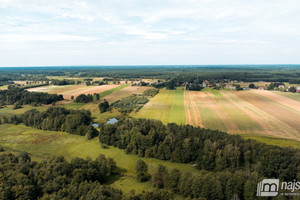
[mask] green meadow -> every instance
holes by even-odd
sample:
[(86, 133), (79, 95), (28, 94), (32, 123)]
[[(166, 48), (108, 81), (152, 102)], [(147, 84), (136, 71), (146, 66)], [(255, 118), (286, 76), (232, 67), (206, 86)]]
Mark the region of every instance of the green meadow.
[(32, 109), (36, 109), (40, 111), (44, 111), (49, 107), (43, 106), (36, 106), (38, 107), (27, 105), (23, 105), (22, 108), (15, 109), (14, 110), (12, 105), (8, 105), (8, 106), (3, 107), (5, 108), (0, 108), (0, 116), (6, 116), (11, 117), (11, 116), (23, 114), (25, 112)]
[[(121, 177), (111, 184), (127, 193), (133, 190), (138, 193), (155, 189), (150, 182), (140, 183), (135, 178), (135, 165), (137, 160), (140, 159), (138, 156), (126, 154), (123, 150), (110, 146), (109, 148), (102, 148), (98, 138), (94, 138), (93, 140), (86, 140), (86, 138), (82, 136), (72, 135), (64, 132), (48, 131), (40, 130), (22, 125), (2, 124), (0, 127), (0, 140), (1, 146), (5, 148), (9, 152), (14, 152), (16, 153), (25, 151), (31, 154), (37, 161), (45, 159), (50, 156), (63, 156), (68, 160), (77, 157), (85, 158), (89, 157), (93, 159), (97, 157), (99, 154), (103, 154), (114, 159), (119, 167), (123, 168), (124, 172), (124, 176)], [(173, 163), (168, 161), (164, 161), (151, 158), (141, 158), (148, 164), (150, 172), (156, 169), (157, 165), (161, 164), (169, 168), (177, 168), (183, 171), (187, 171), (193, 173), (201, 173), (201, 171), (196, 169), (188, 164)]]
[(184, 103), (184, 90), (182, 90), (178, 89), (177, 91), (176, 89), (173, 95), (173, 98), (171, 106), (169, 113), (169, 115), (168, 122), (171, 123), (173, 122), (179, 124), (185, 124), (186, 120), (186, 117)]
[(185, 124), (185, 119), (184, 96), (184, 90), (169, 90), (161, 89), (159, 93), (153, 98), (151, 98), (149, 102), (137, 113), (136, 114), (132, 114), (133, 117), (138, 118), (145, 118), (156, 119), (162, 121), (164, 124), (173, 122), (179, 124)]

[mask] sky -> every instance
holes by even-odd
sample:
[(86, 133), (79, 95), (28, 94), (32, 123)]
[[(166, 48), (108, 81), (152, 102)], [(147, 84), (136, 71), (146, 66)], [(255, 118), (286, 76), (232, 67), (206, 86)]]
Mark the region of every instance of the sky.
[(196, 65), (219, 64), (300, 64), (300, 0), (294, 0), (84, 0), (0, 0), (0, 66), (55, 66), (78, 65)]

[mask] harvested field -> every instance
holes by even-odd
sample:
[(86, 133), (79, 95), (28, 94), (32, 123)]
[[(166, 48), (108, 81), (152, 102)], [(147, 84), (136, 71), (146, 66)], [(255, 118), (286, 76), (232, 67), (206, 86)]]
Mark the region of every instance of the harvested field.
[(271, 100), (288, 108), (290, 108), (290, 109), (300, 113), (300, 102), (297, 101), (290, 98), (286, 97), (282, 95), (277, 94), (270, 91), (260, 90), (251, 90), (252, 93), (258, 94)]
[[(196, 126), (226, 131), (230, 133), (239, 134), (257, 135), (290, 139), (300, 141), (300, 117), (296, 106), (300, 103), (282, 96), (281, 98), (268, 94), (270, 91), (259, 91), (262, 92), (267, 92), (262, 95), (246, 91), (231, 91), (223, 90), (219, 91), (213, 90), (200, 91), (202, 92), (192, 91), (185, 91), (185, 99), (186, 123)], [(264, 95), (268, 95), (269, 99)]]
[(277, 91), (270, 91), (272, 92), (279, 95), (284, 96), (286, 97), (294, 100), (300, 102), (300, 93), (283, 92)]
[(40, 87), (28, 89), (28, 91), (45, 92), (47, 92), (51, 94), (61, 94), (63, 95), (65, 99), (71, 99), (71, 96), (74, 96), (76, 98), (78, 95), (83, 94), (88, 94), (99, 93), (118, 87), (118, 85), (106, 85), (96, 86), (76, 85), (71, 85), (59, 86), (55, 86), (51, 85), (51, 86)]

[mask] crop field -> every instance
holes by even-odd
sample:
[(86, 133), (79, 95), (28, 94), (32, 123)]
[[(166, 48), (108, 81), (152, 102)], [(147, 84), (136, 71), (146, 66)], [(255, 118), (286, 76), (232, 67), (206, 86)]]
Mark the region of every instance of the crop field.
[[(104, 93), (105, 94), (104, 97), (109, 103), (112, 103), (122, 98), (129, 96), (133, 94), (141, 94), (146, 90), (152, 87), (148, 87), (142, 86), (144, 87), (138, 86), (129, 86), (124, 85), (123, 88), (116, 89), (115, 91), (110, 92), (107, 94)], [(103, 96), (103, 92), (101, 96), (101, 94), (100, 93), (100, 98)]]
[(164, 123), (169, 123), (174, 122), (180, 124), (184, 124), (185, 122), (185, 116), (184, 95), (184, 91), (182, 90), (160, 90), (160, 92), (145, 105), (137, 114), (133, 114), (133, 117), (140, 118), (148, 118), (160, 120)]
[(71, 96), (74, 96), (76, 98), (78, 95), (83, 94), (88, 94), (99, 93), (118, 87), (118, 85), (111, 85), (91, 86), (87, 86), (83, 84), (81, 85), (75, 85), (55, 86), (50, 86), (40, 87), (28, 89), (28, 91), (43, 92), (47, 92), (51, 94), (61, 94), (63, 95), (65, 99), (71, 99)]
[[(7, 151), (16, 152), (25, 151), (29, 153), (38, 161), (46, 158), (49, 156), (63, 156), (69, 160), (75, 157), (85, 158), (89, 157), (93, 159), (97, 157), (99, 154), (103, 154), (114, 159), (118, 165), (126, 170), (125, 175), (120, 178), (113, 183), (113, 186), (123, 190), (125, 193), (129, 193), (132, 189), (139, 193), (145, 191), (154, 190), (150, 182), (141, 183), (136, 180), (135, 175), (135, 166), (136, 162), (140, 157), (133, 155), (126, 154), (123, 150), (112, 147), (111, 146), (107, 149), (101, 148), (101, 145), (97, 137), (93, 140), (86, 140), (85, 137), (73, 135), (62, 132), (40, 130), (22, 125), (2, 124), (0, 127), (0, 143)], [(200, 173), (202, 172), (187, 164), (172, 163), (172, 162), (148, 158), (142, 158), (148, 164), (150, 172), (156, 168), (159, 163), (171, 169), (176, 167), (182, 171), (187, 171), (193, 173)]]
[(134, 117), (158, 119), (164, 123), (175, 122), (179, 124), (184, 123), (211, 129), (218, 129), (233, 134), (239, 134), (250, 137), (255, 135), (256, 138), (261, 137), (266, 140), (271, 137), (300, 141), (300, 102), (296, 100), (300, 98), (300, 94), (283, 93), (259, 90), (243, 91), (219, 90), (213, 90), (207, 89), (203, 91), (184, 91), (177, 90), (175, 91), (163, 90), (146, 104), (138, 113), (133, 115)]

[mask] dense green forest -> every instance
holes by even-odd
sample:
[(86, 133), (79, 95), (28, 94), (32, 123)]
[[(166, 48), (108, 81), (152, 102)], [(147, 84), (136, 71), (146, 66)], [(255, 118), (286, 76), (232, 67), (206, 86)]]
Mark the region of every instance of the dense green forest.
[(16, 68), (0, 68), (0, 80), (6, 81), (19, 80), (39, 80), (37, 81), (48, 80), (46, 76), (87, 77), (98, 77), (127, 78), (125, 79), (134, 78), (151, 78), (168, 79), (166, 80), (174, 79), (177, 81), (189, 82), (197, 79), (204, 80), (222, 80), (226, 79), (235, 80), (240, 80), (250, 82), (262, 80), (272, 82), (279, 82), (298, 81), (300, 74), (300, 65), (218, 65), (203, 65), (179, 66), (173, 65), (175, 66), (101, 66), (87, 67), (89, 66), (81, 67), (41, 67), (29, 68), (31, 67), (23, 68), (22, 67)]
[(34, 200), (59, 200), (63, 199), (82, 200), (152, 200), (152, 199), (163, 200), (174, 199), (174, 195), (170, 191), (159, 189), (152, 192), (145, 192), (135, 195), (136, 194), (125, 195), (119, 190), (107, 185), (110, 180), (115, 177), (121, 176), (122, 170), (118, 167), (113, 159), (100, 155), (94, 160), (89, 159), (85, 160), (80, 158), (75, 158), (68, 162), (62, 157), (52, 157), (41, 162), (32, 161), (30, 156), (27, 152), (23, 152), (16, 156), (10, 153), (0, 154), (0, 199), (11, 200), (23, 200), (27, 199)]
[(112, 199), (110, 200), (119, 199), (122, 197), (122, 191), (103, 185), (109, 177), (118, 174), (119, 169), (117, 167), (114, 160), (105, 157), (101, 155), (95, 160), (84, 160), (79, 158), (75, 158), (68, 163), (63, 157), (53, 157), (38, 163), (31, 160), (30, 156), (26, 153), (22, 153), (16, 157), (12, 154), (0, 154), (0, 199), (10, 200), (17, 199), (22, 200), (29, 199), (33, 200), (38, 199), (48, 200), (53, 199)]
[(300, 151), (292, 148), (284, 148), (268, 145), (251, 140), (245, 140), (237, 135), (230, 135), (223, 132), (185, 125), (180, 126), (173, 123), (164, 126), (161, 121), (146, 119), (123, 118), (113, 125), (106, 125), (101, 127), (101, 133), (99, 137), (100, 142), (123, 149), (128, 153), (135, 154), (142, 157), (151, 157), (163, 160), (170, 160), (174, 162), (185, 163), (195, 163), (197, 168), (213, 171), (221, 171), (225, 170), (230, 171), (242, 170), (255, 171), (261, 176), (272, 177), (277, 177), (286, 180), (294, 180), (297, 176), (297, 166), (300, 166)]
[(50, 104), (57, 101), (63, 100), (63, 96), (61, 95), (44, 93), (40, 92), (29, 92), (22, 88), (20, 88), (10, 85), (7, 90), (0, 90), (0, 105), (11, 105), (16, 104), (20, 105), (31, 104)]
[(19, 116), (11, 118), (11, 123), (24, 123), (25, 125), (44, 130), (63, 131), (67, 132), (71, 134), (86, 136), (88, 139), (92, 139), (94, 137), (98, 135), (98, 131), (91, 125), (93, 123), (90, 111), (84, 110), (71, 110), (59, 107), (51, 107), (46, 110), (47, 111), (41, 112), (34, 109), (30, 110)]

